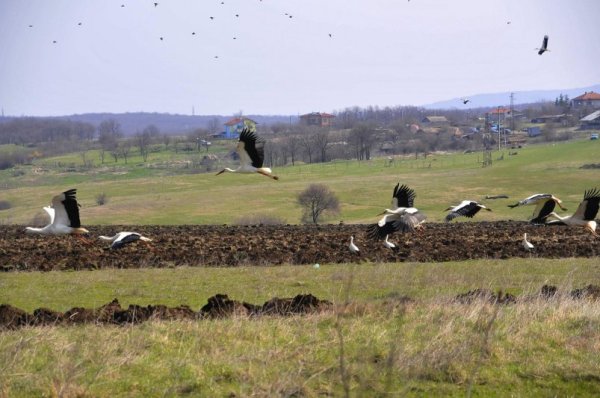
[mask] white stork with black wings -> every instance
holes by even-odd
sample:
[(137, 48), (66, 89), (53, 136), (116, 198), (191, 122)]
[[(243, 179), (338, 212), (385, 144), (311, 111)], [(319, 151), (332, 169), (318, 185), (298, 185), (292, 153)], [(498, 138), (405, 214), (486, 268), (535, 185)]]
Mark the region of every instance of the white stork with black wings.
[(548, 216), (554, 209), (557, 204), (563, 211), (568, 210), (562, 206), (562, 201), (558, 198), (551, 194), (543, 193), (545, 194), (538, 194), (532, 195), (512, 205), (508, 205), (508, 207), (513, 208), (520, 206), (536, 204), (530, 223), (543, 224)]
[(386, 209), (382, 212), (383, 216), (376, 224), (370, 226), (367, 231), (367, 235), (371, 238), (376, 239), (385, 239), (387, 235), (397, 231), (404, 232), (412, 232), (425, 221), (426, 216), (413, 206), (416, 195), (413, 189), (398, 183), (394, 188), (392, 202), (392, 209)]
[(124, 247), (124, 246), (137, 241), (140, 240), (143, 242), (150, 242), (153, 240), (135, 232), (130, 232), (124, 231), (125, 232), (120, 232), (111, 237), (100, 235), (99, 239), (106, 241), (111, 242), (110, 248), (115, 250)]
[(554, 212), (550, 212), (548, 216), (556, 219), (558, 221), (552, 221), (547, 224), (564, 224), (568, 225), (581, 226), (590, 231), (593, 235), (598, 236), (596, 232), (597, 222), (595, 221), (600, 205), (600, 190), (596, 188), (584, 191), (584, 198), (573, 215), (562, 217)]
[(264, 157), (264, 149), (265, 141), (257, 136), (255, 133), (246, 128), (244, 128), (240, 134), (238, 144), (236, 150), (240, 159), (240, 165), (237, 169), (225, 168), (215, 175), (219, 175), (225, 172), (242, 173), (249, 174), (254, 173), (258, 173), (278, 181), (279, 177), (272, 174), (272, 170), (267, 167), (263, 167)]
[(26, 233), (30, 233), (48, 235), (73, 234), (87, 234), (89, 231), (81, 226), (79, 214), (79, 206), (76, 199), (76, 189), (71, 189), (53, 197), (51, 207), (46, 206), (44, 209), (50, 216), (50, 223), (42, 228), (26, 227)]
[(445, 222), (449, 222), (455, 218), (462, 216), (469, 218), (471, 218), (476, 214), (482, 209), (489, 211), (493, 211), (491, 209), (475, 201), (463, 200), (459, 205), (447, 208), (443, 211), (451, 211), (445, 218)]

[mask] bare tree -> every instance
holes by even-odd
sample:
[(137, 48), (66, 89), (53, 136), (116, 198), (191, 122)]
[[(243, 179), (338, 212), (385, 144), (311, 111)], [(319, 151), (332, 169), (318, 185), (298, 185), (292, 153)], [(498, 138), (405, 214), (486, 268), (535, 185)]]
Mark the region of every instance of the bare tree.
[(328, 131), (319, 131), (312, 136), (313, 142), (314, 142), (314, 146), (318, 153), (320, 157), (320, 162), (327, 162), (327, 149), (329, 142), (329, 135)]
[(349, 135), (348, 139), (350, 143), (354, 150), (355, 154), (357, 160), (370, 160), (370, 153), (371, 149), (375, 142), (375, 138), (374, 129), (371, 125), (363, 123), (359, 123), (352, 129)]
[(285, 139), (284, 144), (285, 148), (286, 146), (286, 151), (290, 158), (292, 165), (295, 165), (295, 161), (297, 160), (299, 149), (300, 151), (301, 144), (300, 139), (296, 136), (289, 136)]
[(210, 119), (207, 124), (207, 129), (210, 134), (213, 135), (218, 133), (221, 125), (219, 119), (216, 117), (214, 117)]
[[(99, 138), (99, 142), (101, 146), (100, 155), (102, 164), (104, 162), (105, 156), (105, 152), (107, 151), (114, 155), (117, 151), (118, 141), (122, 136), (120, 125), (116, 120), (112, 119), (108, 119), (100, 123), (98, 127)], [(115, 162), (117, 161), (117, 157), (115, 157)]]
[(325, 184), (311, 184), (302, 192), (298, 194), (297, 199), (298, 203), (302, 206), (303, 210), (302, 217), (302, 222), (310, 222), (317, 224), (321, 216), (325, 213), (332, 215), (339, 214), (340, 210), (340, 206), (339, 201), (334, 193)]
[(313, 159), (314, 145), (314, 141), (312, 138), (312, 136), (305, 133), (300, 139), (299, 144), (300, 142), (300, 145), (304, 151), (304, 153), (308, 158), (309, 163), (312, 163)]
[(131, 148), (132, 145), (131, 140), (127, 139), (122, 141), (119, 144), (119, 155), (124, 159), (125, 163), (126, 165), (127, 163), (128, 155), (129, 155)]

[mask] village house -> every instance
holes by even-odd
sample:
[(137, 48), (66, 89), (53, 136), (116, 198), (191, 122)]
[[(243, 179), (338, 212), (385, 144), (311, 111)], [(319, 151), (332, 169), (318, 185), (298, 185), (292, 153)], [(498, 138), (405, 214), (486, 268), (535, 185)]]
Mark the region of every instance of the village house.
[(431, 126), (437, 126), (442, 125), (450, 123), (449, 122), (445, 116), (425, 116), (421, 121), (423, 124)]
[(234, 117), (228, 121), (224, 124), (225, 130), (217, 136), (220, 138), (231, 139), (238, 139), (239, 135), (244, 128), (247, 128), (252, 131), (256, 131), (256, 126), (257, 122), (249, 118), (245, 117)]
[(581, 119), (580, 120), (580, 128), (583, 129), (600, 129), (600, 110), (598, 110), (588, 115)]
[(329, 114), (328, 113), (312, 112), (313, 113), (305, 114), (300, 116), (300, 122), (305, 125), (310, 126), (328, 127), (332, 125), (335, 115)]
[(593, 91), (589, 91), (577, 97), (572, 99), (571, 102), (572, 107), (576, 108), (581, 107), (586, 107), (600, 108), (600, 94)]

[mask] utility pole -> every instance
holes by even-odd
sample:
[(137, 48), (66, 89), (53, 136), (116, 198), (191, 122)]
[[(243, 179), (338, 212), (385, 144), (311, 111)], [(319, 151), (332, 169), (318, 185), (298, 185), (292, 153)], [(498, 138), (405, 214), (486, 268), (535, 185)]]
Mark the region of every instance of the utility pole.
[(501, 132), (500, 125), (500, 106), (498, 106), (497, 109), (497, 121), (498, 139), (498, 151), (500, 151), (501, 147), (501, 141), (500, 130)]
[(512, 91), (510, 94), (510, 106), (511, 124), (511, 130), (513, 133), (515, 128), (514, 121), (514, 94)]

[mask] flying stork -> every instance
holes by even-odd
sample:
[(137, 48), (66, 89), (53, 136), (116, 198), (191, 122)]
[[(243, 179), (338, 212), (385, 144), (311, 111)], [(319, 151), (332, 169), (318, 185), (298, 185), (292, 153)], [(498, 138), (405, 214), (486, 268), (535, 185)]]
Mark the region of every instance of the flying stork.
[(508, 205), (508, 207), (513, 208), (520, 206), (536, 204), (530, 223), (541, 224), (545, 223), (546, 218), (554, 209), (556, 204), (564, 211), (568, 210), (562, 206), (562, 201), (558, 198), (551, 194), (543, 193), (545, 194), (535, 194), (524, 199), (512, 205)]
[(576, 211), (573, 215), (562, 217), (554, 212), (550, 212), (547, 217), (552, 217), (557, 220), (549, 222), (548, 224), (563, 224), (577, 226), (581, 226), (590, 231), (593, 235), (598, 236), (596, 229), (597, 224), (595, 220), (599, 209), (600, 197), (600, 189), (596, 188), (585, 190), (583, 200), (579, 205)]
[(445, 222), (449, 222), (455, 218), (462, 216), (466, 217), (471, 218), (476, 214), (482, 209), (489, 211), (493, 211), (491, 209), (475, 201), (464, 200), (458, 205), (449, 207), (443, 211), (451, 211), (445, 218)]
[(225, 172), (242, 173), (249, 174), (254, 173), (258, 173), (278, 181), (279, 177), (272, 174), (272, 170), (267, 167), (263, 167), (264, 157), (264, 149), (265, 141), (257, 136), (256, 134), (247, 128), (244, 128), (240, 134), (238, 144), (236, 150), (240, 159), (240, 166), (236, 169), (225, 168), (215, 175), (219, 175)]
[(394, 188), (392, 202), (392, 209), (386, 209), (378, 215), (384, 215), (377, 223), (370, 226), (367, 231), (368, 236), (373, 239), (383, 239), (388, 235), (396, 231), (407, 232), (412, 232), (425, 221), (426, 216), (413, 206), (414, 199), (416, 196), (414, 190), (405, 185), (400, 186), (399, 182)]
[(76, 199), (76, 189), (70, 189), (52, 198), (52, 205), (43, 208), (50, 215), (50, 223), (42, 228), (26, 227), (25, 233), (48, 235), (62, 235), (67, 234), (82, 235), (90, 232), (86, 229), (81, 227), (79, 212), (79, 206)]
[(115, 250), (121, 248), (130, 243), (140, 240), (143, 242), (150, 242), (153, 240), (135, 232), (129, 232), (125, 231), (123, 232), (119, 232), (112, 237), (100, 235), (99, 239), (106, 241), (111, 242), (110, 248)]
[(544, 52), (549, 51), (547, 47), (548, 45), (548, 35), (545, 35), (543, 39), (542, 45), (541, 48), (536, 48), (536, 50), (540, 50), (538, 52), (538, 55), (542, 55)]

